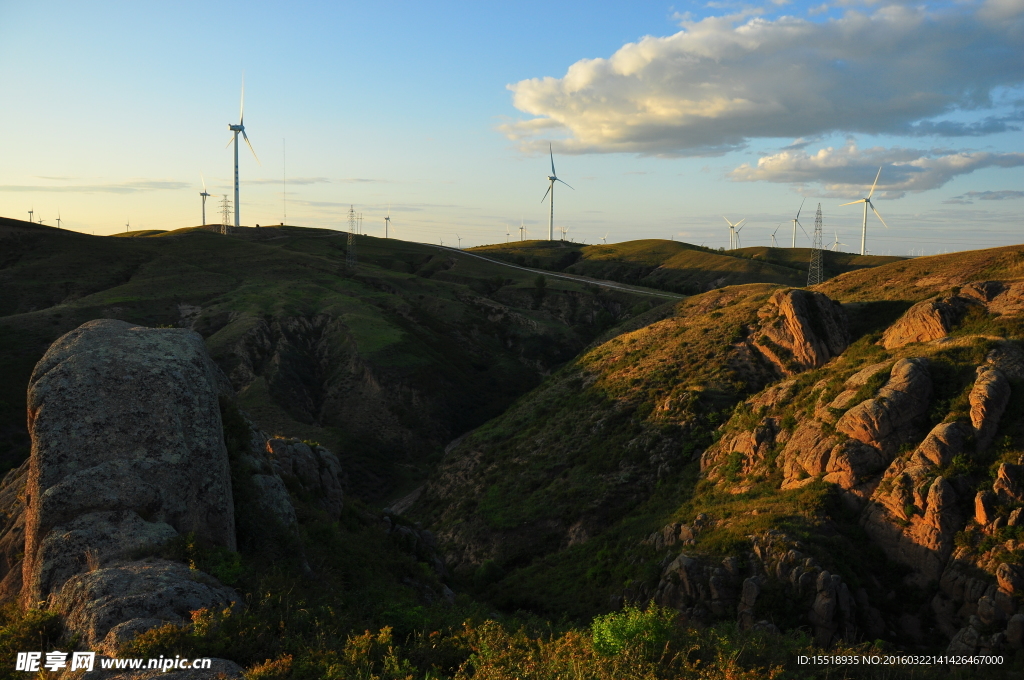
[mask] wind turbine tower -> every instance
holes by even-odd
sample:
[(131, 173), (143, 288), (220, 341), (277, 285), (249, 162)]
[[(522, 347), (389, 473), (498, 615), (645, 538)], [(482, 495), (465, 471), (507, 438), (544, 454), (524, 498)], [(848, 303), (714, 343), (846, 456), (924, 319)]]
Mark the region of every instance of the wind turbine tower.
[(30, 223), (34, 223), (33, 214), (34, 216), (34, 209), (29, 209), (28, 213), (30, 217), (29, 221)]
[(729, 226), (730, 243), (729, 248), (731, 250), (737, 248), (739, 241), (738, 232), (736, 228), (741, 226), (745, 221), (745, 217), (736, 223), (733, 223), (723, 216), (723, 218)]
[(874, 182), (867, 197), (841, 205), (840, 207), (860, 203), (864, 203), (863, 221), (862, 226), (861, 255), (866, 255), (866, 234), (867, 212), (869, 206), (874, 213), (878, 218), (886, 229), (888, 228), (884, 220), (875, 208), (870, 199), (874, 192), (882, 169), (880, 166)]
[(798, 211), (795, 218), (792, 220), (793, 224), (792, 237), (792, 248), (796, 249), (796, 241), (797, 227), (799, 224), (802, 230), (803, 228), (799, 221), (799, 216), (806, 198), (804, 198)]
[(207, 190), (204, 179), (201, 172), (201, 179), (203, 187), (203, 190), (200, 194), (202, 202), (202, 225), (206, 225), (205, 210), (205, 206), (206, 200), (210, 195)]
[(389, 230), (390, 220), (390, 204), (389, 204), (387, 216), (385, 218), (385, 239), (387, 239)]
[(822, 283), (824, 279), (823, 266), (822, 262), (823, 258), (822, 251), (822, 237), (823, 221), (822, 216), (821, 205), (819, 202), (816, 214), (814, 234), (812, 241), (812, 251), (808, 275), (807, 287)]
[(560, 182), (572, 189), (572, 187), (557, 177), (553, 160), (553, 151), (549, 142), (549, 154), (551, 162), (551, 167), (552, 173), (548, 178), (550, 183), (549, 187), (541, 201), (543, 203), (550, 193), (551, 197), (550, 202), (549, 225), (549, 241), (553, 241), (553, 204), (554, 188), (555, 182)]
[[(241, 94), (240, 119), (237, 125), (229, 124), (229, 130), (233, 131), (234, 153), (234, 227), (240, 227), (239, 192), (239, 171), (238, 148), (238, 136), (240, 132), (244, 140), (249, 147), (257, 163), (261, 165), (249, 140), (245, 132), (244, 123), (244, 75), (243, 78)], [(229, 140), (229, 146), (232, 140)]]

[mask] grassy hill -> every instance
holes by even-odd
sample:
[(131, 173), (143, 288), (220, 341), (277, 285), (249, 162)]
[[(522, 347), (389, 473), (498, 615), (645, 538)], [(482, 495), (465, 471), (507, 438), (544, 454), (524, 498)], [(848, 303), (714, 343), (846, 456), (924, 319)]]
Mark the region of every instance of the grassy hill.
[(347, 268), (347, 234), (296, 227), (233, 230), (228, 238), (201, 227), (125, 238), (97, 237), (10, 220), (0, 224), (0, 356), (3, 372), (1, 457), (8, 467), (28, 455), (24, 419), (24, 390), (33, 365), (53, 340), (91, 318), (116, 318), (151, 326), (163, 325), (195, 328), (237, 388), (241, 402), (264, 429), (319, 441), (339, 451), (357, 493), (380, 498), (423, 476), (449, 440), (502, 412), (509, 404), (611, 326), (664, 302), (657, 296), (538, 275), (429, 246), (363, 236), (356, 237), (356, 267)]
[[(720, 251), (675, 241), (646, 239), (606, 245), (586, 245), (563, 241), (532, 240), (476, 247), (469, 251), (521, 265), (646, 286), (686, 294), (696, 294), (713, 288), (750, 283), (776, 283), (781, 285), (802, 286), (806, 281), (811, 249), (746, 248), (729, 251)], [(888, 263), (902, 258), (870, 256), (863, 257), (842, 253), (824, 252), (824, 264), (827, 276)]]

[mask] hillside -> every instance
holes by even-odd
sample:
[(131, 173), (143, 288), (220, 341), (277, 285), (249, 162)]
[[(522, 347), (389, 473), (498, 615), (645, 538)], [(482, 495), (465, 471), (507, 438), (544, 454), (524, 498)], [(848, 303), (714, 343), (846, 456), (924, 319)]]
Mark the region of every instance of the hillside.
[(322, 442), (341, 452), (354, 492), (378, 499), (423, 476), (449, 440), (501, 413), (508, 405), (611, 326), (664, 302), (662, 297), (538, 275), (423, 245), (358, 236), (355, 269), (346, 267), (347, 234), (295, 227), (232, 230), (230, 238), (199, 228), (121, 238), (97, 237), (10, 220), (0, 225), (0, 365), (6, 377), (0, 397), (0, 458), (9, 469), (28, 454), (24, 422), (24, 390), (32, 366), (54, 339), (92, 318), (115, 318), (151, 326), (189, 327), (201, 332), (216, 361), (231, 378), (241, 403), (264, 429)]
[[(782, 285), (803, 286), (806, 282), (811, 249), (745, 248), (729, 251), (720, 251), (675, 241), (648, 239), (605, 245), (585, 245), (571, 242), (531, 240), (484, 246), (468, 249), (473, 252), (522, 265), (639, 285), (686, 294), (694, 294), (722, 286), (752, 283), (776, 283)], [(823, 259), (826, 275), (830, 277), (849, 271), (889, 263), (903, 258), (872, 256), (863, 257), (844, 253), (824, 252)]]
[(446, 558), (468, 587), (502, 607), (585, 618), (627, 602), (654, 602), (677, 609), (685, 620), (702, 625), (724, 620), (809, 632), (819, 645), (880, 638), (902, 650), (948, 650), (953, 653), (1019, 649), (1017, 602), (1024, 584), (1024, 544), (1018, 543), (1024, 449), (1024, 246), (899, 261), (841, 275), (808, 293), (765, 284), (728, 287), (694, 296), (676, 305), (672, 316), (594, 346), (494, 419), (454, 445), (408, 512), (438, 533)]

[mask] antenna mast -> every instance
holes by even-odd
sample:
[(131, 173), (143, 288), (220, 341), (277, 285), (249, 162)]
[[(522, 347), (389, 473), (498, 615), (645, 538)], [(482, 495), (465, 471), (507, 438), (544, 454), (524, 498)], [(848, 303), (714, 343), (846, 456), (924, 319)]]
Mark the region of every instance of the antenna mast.
[(807, 286), (811, 286), (819, 284), (824, 281), (824, 276), (822, 262), (823, 257), (822, 252), (822, 239), (823, 221), (821, 207), (819, 202), (816, 214), (811, 257), (808, 275)]

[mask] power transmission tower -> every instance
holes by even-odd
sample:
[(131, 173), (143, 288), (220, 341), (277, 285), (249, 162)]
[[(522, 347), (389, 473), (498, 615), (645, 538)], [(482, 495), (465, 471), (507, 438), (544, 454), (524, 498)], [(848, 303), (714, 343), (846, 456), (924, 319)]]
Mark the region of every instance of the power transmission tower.
[(354, 210), (354, 206), (350, 205), (350, 210), (348, 214), (349, 233), (355, 233), (356, 229), (356, 214)]
[(227, 234), (227, 232), (231, 217), (231, 204), (227, 195), (223, 195), (221, 203), (221, 214), (222, 218), (221, 229), (221, 234)]
[(822, 262), (823, 258), (822, 251), (822, 239), (823, 221), (822, 216), (821, 205), (819, 202), (816, 214), (811, 257), (808, 275), (807, 286), (811, 286), (819, 284), (824, 281), (824, 276)]
[(353, 270), (356, 264), (356, 254), (355, 235), (351, 230), (348, 234), (346, 253), (346, 265), (349, 270)]

